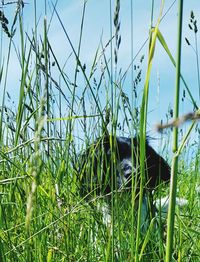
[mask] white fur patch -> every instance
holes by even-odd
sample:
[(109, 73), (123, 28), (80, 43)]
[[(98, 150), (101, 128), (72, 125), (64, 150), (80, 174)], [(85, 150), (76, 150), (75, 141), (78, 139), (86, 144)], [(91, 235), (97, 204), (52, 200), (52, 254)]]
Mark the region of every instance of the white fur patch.
[(118, 169), (117, 167), (118, 172), (117, 177), (117, 182), (118, 188), (126, 187), (126, 185), (130, 180), (133, 172), (135, 172), (135, 168), (132, 163), (132, 159), (130, 158), (124, 158), (123, 160), (118, 163)]
[[(160, 208), (161, 212), (161, 216), (164, 218), (168, 217), (167, 216), (167, 214), (169, 206), (169, 196), (165, 196), (167, 197), (164, 197), (160, 199), (156, 199), (155, 201), (155, 205), (158, 211)], [(178, 198), (177, 196), (176, 201), (176, 206), (180, 208), (180, 209), (186, 206), (187, 206), (188, 202), (189, 201), (183, 198)]]

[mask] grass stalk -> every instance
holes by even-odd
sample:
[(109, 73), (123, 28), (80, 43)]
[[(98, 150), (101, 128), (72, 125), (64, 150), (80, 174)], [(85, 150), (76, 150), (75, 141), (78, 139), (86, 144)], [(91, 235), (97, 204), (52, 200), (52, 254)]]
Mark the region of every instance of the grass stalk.
[[(45, 69), (45, 84), (46, 102), (46, 109), (47, 119), (51, 118), (50, 117), (50, 98), (49, 81), (49, 61), (48, 55), (49, 57), (48, 44), (47, 27), (47, 16), (45, 16), (44, 21), (44, 51)], [(50, 135), (50, 123), (51, 122), (47, 121), (47, 136), (49, 139)], [(48, 140), (47, 145), (47, 154), (49, 157), (50, 153), (50, 144)]]
[[(7, 57), (5, 73), (5, 77), (3, 87), (3, 91), (1, 107), (0, 118), (0, 143), (4, 142), (3, 141), (3, 122), (5, 106), (5, 98), (7, 82), (8, 72), (10, 59), (11, 51), (11, 47), (12, 41), (10, 38), (9, 44)], [(2, 73), (0, 74), (3, 74), (3, 69), (2, 67)]]
[[(178, 163), (178, 156), (177, 152), (178, 148), (178, 127), (174, 127), (173, 134), (173, 150), (174, 154), (172, 162), (171, 178), (170, 187), (170, 198), (168, 214), (167, 223), (167, 232), (166, 253), (166, 262), (168, 262), (172, 261), (173, 244), (174, 228), (175, 213), (176, 197), (177, 185)], [(180, 82), (180, 77), (181, 59), (182, 27), (183, 5), (183, 1), (179, 0), (178, 11), (178, 30), (177, 51), (176, 73), (175, 99), (174, 110), (174, 117), (178, 119), (179, 113), (179, 104)]]
[(139, 200), (138, 217), (137, 226), (136, 247), (135, 254), (136, 261), (139, 261), (139, 251), (141, 228), (141, 213), (142, 209), (143, 193), (143, 189), (145, 185), (145, 150), (146, 136), (147, 114), (148, 105), (149, 85), (150, 77), (155, 48), (158, 30), (159, 24), (160, 24), (160, 20), (162, 16), (162, 12), (164, 7), (164, 1), (162, 1), (160, 12), (157, 23), (155, 29), (151, 30), (149, 40), (150, 38), (149, 48), (148, 61), (148, 65), (146, 75), (144, 88), (141, 107), (140, 112), (140, 189)]
[[(177, 68), (176, 63), (176, 62), (170, 51), (170, 49), (169, 49), (167, 44), (161, 32), (159, 30), (158, 33), (158, 39), (166, 52), (175, 68)], [(193, 105), (195, 109), (198, 109), (198, 105), (196, 103), (191, 91), (190, 90), (190, 89), (185, 80), (182, 74), (180, 72), (180, 77), (187, 91)]]
[[(145, 140), (148, 127), (149, 96), (151, 89), (150, 80), (157, 39), (175, 67), (176, 63), (158, 27), (161, 18), (153, 25), (153, 8), (157, 9), (155, 0), (151, 0), (152, 6), (149, 41), (148, 66), (144, 85), (143, 74), (138, 78), (139, 73), (143, 68), (142, 59), (137, 63), (136, 59), (141, 50), (134, 56), (135, 34), (134, 0), (130, 0), (131, 12), (131, 43), (130, 66), (124, 71), (119, 48), (124, 31), (124, 21), (121, 17), (120, 2), (123, 11), (124, 1), (107, 1), (108, 35), (103, 31), (91, 62), (91, 53), (85, 58), (84, 50), (85, 36), (90, 18), (90, 8), (85, 9), (93, 1), (82, 1), (82, 6), (75, 4), (82, 12), (78, 18), (79, 12), (75, 12), (75, 20), (80, 22), (77, 43), (73, 42), (74, 37), (70, 36), (65, 28), (70, 27), (69, 20), (58, 15), (57, 6), (63, 5), (57, 1), (50, 1), (51, 5), (45, 0), (42, 6), (33, 0), (33, 31), (23, 26), (26, 18), (26, 3), (22, 13), (19, 7), (23, 1), (12, 1), (18, 8), (11, 29), (10, 38), (5, 34), (7, 46), (1, 46), (1, 58), (0, 81), (2, 85), (1, 95), (0, 146), (0, 261), (88, 261), (162, 261), (165, 257), (165, 238), (162, 233), (166, 222), (162, 217), (160, 206), (159, 226), (154, 231), (157, 217), (147, 221), (148, 231), (141, 231), (141, 207), (145, 181), (144, 173), (145, 169)], [(82, 153), (98, 136), (108, 135), (107, 128), (112, 134), (110, 141), (112, 151), (116, 152), (116, 136), (128, 136), (141, 135), (141, 159), (134, 159), (134, 148), (132, 154), (132, 161), (136, 167), (136, 177), (140, 176), (140, 162), (142, 171), (139, 213), (137, 197), (138, 189), (137, 178), (132, 180), (132, 192), (126, 193), (120, 190), (108, 196), (95, 194), (96, 183), (91, 181), (91, 190), (85, 197), (81, 194), (82, 186), (79, 179), (84, 173), (93, 176), (94, 160), (96, 149), (91, 146), (87, 163), (81, 171), (79, 158)], [(184, 156), (189, 156), (188, 143), (193, 132), (200, 132), (193, 121), (191, 126), (183, 132), (182, 139), (175, 153), (178, 157), (181, 153), (184, 158), (179, 157), (181, 177), (178, 182), (181, 186), (179, 191), (180, 197), (186, 196), (189, 204), (184, 217), (181, 212), (175, 221), (174, 252), (180, 260), (188, 258), (193, 261), (199, 256), (198, 234), (199, 230), (199, 195), (195, 190), (199, 183), (199, 145), (195, 140), (191, 149), (196, 154), (190, 167), (190, 156), (185, 160)], [(57, 37), (61, 34), (68, 40), (62, 44), (62, 55), (56, 48), (52, 35), (57, 18), (61, 29)], [(105, 199), (113, 216), (106, 219), (97, 208)], [(107, 174), (113, 176), (119, 171), (115, 154), (111, 155), (112, 167), (108, 169)], [(18, 79), (14, 83), (15, 92), (9, 86), (13, 79), (12, 71), (13, 61), (15, 69), (19, 70)], [(154, 198), (168, 194), (168, 188), (159, 187)], [(97, 161), (98, 179), (102, 174), (102, 154)], [(189, 86), (187, 87), (189, 101), (197, 108)], [(11, 3), (2, 9), (1, 20), (10, 7)], [(166, 144), (159, 145), (159, 150), (170, 141), (170, 130), (169, 130)], [(139, 105), (141, 116), (139, 127)], [(47, 21), (41, 17), (51, 17)], [(182, 74), (181, 79), (185, 84)], [(90, 37), (96, 38), (96, 34)], [(42, 16), (37, 16), (42, 12)]]

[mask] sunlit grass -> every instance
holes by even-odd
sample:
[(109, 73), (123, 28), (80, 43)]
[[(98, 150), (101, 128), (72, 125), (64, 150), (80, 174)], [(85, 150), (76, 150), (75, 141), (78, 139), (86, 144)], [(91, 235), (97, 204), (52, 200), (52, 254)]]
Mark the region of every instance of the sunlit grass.
[[(91, 69), (87, 68), (81, 58), (82, 37), (84, 30), (85, 11), (89, 2), (84, 1), (80, 27), (78, 49), (76, 50), (57, 9), (52, 6), (53, 17), (51, 21), (43, 17), (42, 28), (38, 28), (38, 17), (35, 9), (35, 28), (29, 36), (24, 32), (23, 15), (27, 8), (20, 1), (16, 4), (18, 8), (10, 23), (12, 27), (7, 27), (5, 17), (1, 16), (1, 25), (4, 25), (1, 37), (8, 39), (7, 53), (1, 54), (0, 75), (1, 90), (0, 145), (0, 261), (161, 261), (165, 260), (166, 250), (166, 220), (160, 217), (152, 219), (146, 232), (140, 230), (140, 214), (134, 210), (135, 190), (127, 194), (112, 194), (111, 215), (112, 219), (110, 227), (105, 225), (103, 214), (96, 208), (105, 198), (96, 195), (84, 197), (80, 195), (80, 155), (96, 138), (109, 134), (126, 136), (140, 134), (141, 140), (141, 169), (144, 169), (144, 151), (147, 128), (149, 83), (156, 44), (158, 39), (172, 63), (176, 66), (175, 61), (159, 29), (159, 25), (162, 14), (161, 12), (156, 26), (150, 30), (148, 66), (145, 72), (141, 72), (140, 66), (145, 58), (141, 55), (134, 78), (134, 86), (130, 97), (123, 89), (123, 74), (118, 71), (118, 55), (120, 51), (120, 1), (116, 1), (115, 6), (110, 5), (110, 38), (106, 43), (100, 42), (95, 54)], [(181, 209), (172, 210), (175, 219), (171, 229), (173, 234), (170, 239), (172, 246), (168, 250), (168, 257), (178, 261), (197, 261), (200, 257), (199, 223), (200, 191), (199, 164), (200, 146), (196, 139), (192, 145), (187, 144), (195, 125), (195, 121), (184, 135), (178, 150), (179, 156), (177, 178), (177, 196), (188, 199), (188, 206)], [(49, 23), (53, 23), (54, 19), (59, 22), (62, 31), (70, 45), (75, 69), (73, 76), (68, 76), (64, 66), (58, 60), (48, 37)], [(9, 75), (8, 70), (14, 49), (17, 55), (21, 74), (16, 86), (16, 94), (7, 93)], [(171, 130), (162, 133), (163, 154), (170, 161), (171, 157), (167, 155), (171, 138)], [(169, 194), (169, 186), (157, 189), (155, 199)], [(194, 108), (198, 108), (187, 84), (181, 74), (183, 81)], [(186, 163), (187, 148), (194, 148), (190, 163)], [(16, 33), (20, 40), (16, 49), (15, 37)], [(12, 99), (16, 100), (16, 107), (13, 106)], [(141, 104), (139, 93), (143, 95)], [(116, 146), (114, 141), (110, 141), (112, 146)], [(52, 72), (56, 69), (56, 77)], [(146, 77), (142, 85), (142, 81), (146, 73)], [(143, 184), (141, 184), (141, 194), (143, 190)], [(197, 134), (200, 130), (196, 126)], [(115, 174), (115, 168), (111, 171)], [(141, 208), (141, 197), (139, 207)]]

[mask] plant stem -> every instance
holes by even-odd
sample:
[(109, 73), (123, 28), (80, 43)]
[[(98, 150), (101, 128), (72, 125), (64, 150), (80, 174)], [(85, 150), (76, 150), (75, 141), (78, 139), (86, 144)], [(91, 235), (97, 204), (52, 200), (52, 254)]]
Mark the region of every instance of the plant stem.
[[(178, 146), (178, 128), (174, 126), (173, 139), (173, 149), (174, 155), (172, 163), (171, 179), (170, 190), (170, 199), (168, 216), (167, 225), (167, 235), (166, 256), (166, 262), (170, 262), (172, 259), (173, 238), (174, 230), (175, 207), (176, 201), (177, 182), (178, 164), (178, 156), (177, 152)], [(175, 102), (174, 107), (174, 115), (175, 119), (178, 118), (179, 114), (179, 104), (180, 82), (180, 77), (181, 55), (181, 47), (182, 25), (183, 4), (183, 0), (179, 0), (178, 13), (178, 36), (177, 47), (176, 80)]]

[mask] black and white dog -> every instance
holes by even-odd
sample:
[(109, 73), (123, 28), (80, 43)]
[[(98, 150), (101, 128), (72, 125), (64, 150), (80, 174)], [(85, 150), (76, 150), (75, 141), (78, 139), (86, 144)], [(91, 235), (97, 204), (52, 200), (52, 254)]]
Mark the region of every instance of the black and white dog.
[[(139, 138), (132, 138), (108, 136), (103, 137), (98, 139), (91, 145), (87, 149), (81, 156), (80, 182), (81, 192), (82, 196), (99, 196), (105, 199), (109, 206), (110, 197), (112, 193), (122, 192), (123, 195), (126, 192), (133, 192), (133, 186), (135, 191), (135, 200), (137, 201), (140, 191), (140, 178), (141, 174), (140, 169), (140, 143)], [(157, 186), (163, 182), (168, 182), (170, 179), (170, 175), (171, 171), (169, 166), (165, 160), (149, 145), (148, 141), (145, 142), (145, 180), (143, 194), (143, 207), (144, 212), (148, 212), (146, 199), (147, 194), (155, 190)], [(153, 201), (152, 203), (151, 202), (153, 208)]]
[[(96, 194), (107, 195), (113, 191), (122, 190), (131, 190), (133, 183), (132, 179), (137, 179), (137, 185), (140, 180), (140, 148), (139, 139), (135, 138), (117, 137), (107, 136), (100, 138), (94, 143), (88, 147), (88, 148), (82, 156), (81, 177), (81, 189), (83, 194), (87, 194), (94, 191)], [(146, 146), (145, 150), (146, 154), (145, 159), (145, 190), (152, 191), (162, 182), (168, 182), (170, 178), (170, 168), (166, 161), (158, 154), (155, 151), (146, 140)]]

